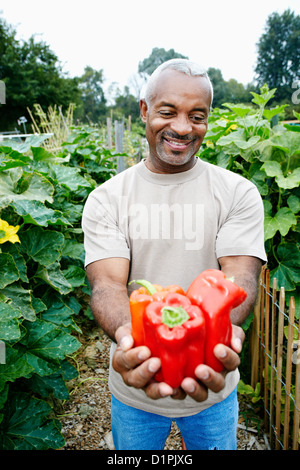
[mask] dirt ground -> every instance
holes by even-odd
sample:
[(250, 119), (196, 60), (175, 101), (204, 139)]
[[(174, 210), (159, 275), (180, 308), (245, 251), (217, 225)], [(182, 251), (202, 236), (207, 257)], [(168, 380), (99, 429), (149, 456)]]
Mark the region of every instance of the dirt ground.
[[(108, 374), (110, 341), (104, 333), (92, 323), (85, 326), (83, 333), (79, 339), (83, 344), (74, 359), (73, 364), (79, 369), (79, 376), (68, 383), (70, 399), (59, 404), (57, 413), (62, 425), (62, 433), (65, 439), (65, 445), (62, 450), (113, 450), (114, 448), (111, 432), (110, 421), (110, 393), (108, 387)], [(240, 396), (240, 415), (238, 427), (238, 450), (265, 450), (269, 449), (267, 437), (264, 433), (259, 420), (247, 419), (253, 412)], [(165, 450), (178, 450), (182, 449), (181, 435), (174, 422), (165, 445)]]

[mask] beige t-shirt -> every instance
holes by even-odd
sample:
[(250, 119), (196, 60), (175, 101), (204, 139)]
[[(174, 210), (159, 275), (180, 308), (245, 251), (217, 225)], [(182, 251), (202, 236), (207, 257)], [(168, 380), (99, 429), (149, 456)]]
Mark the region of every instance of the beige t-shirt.
[[(197, 159), (195, 166), (188, 171), (174, 174), (159, 174), (149, 171), (143, 161), (105, 182), (91, 193), (84, 208), (82, 223), (86, 255), (85, 265), (98, 260), (113, 257), (123, 257), (130, 260), (130, 270), (128, 282), (135, 279), (146, 279), (152, 283), (164, 285), (177, 284), (186, 290), (195, 277), (204, 270), (210, 268), (219, 269), (218, 258), (231, 255), (245, 255), (254, 256), (266, 261), (263, 224), (264, 216), (262, 201), (256, 186), (239, 175)], [(194, 414), (227, 397), (237, 385), (239, 378), (238, 370), (227, 374), (225, 388), (219, 393), (210, 392), (207, 400), (199, 404), (189, 397), (181, 401), (165, 398), (154, 400), (148, 398), (143, 391), (125, 385), (120, 375), (110, 365), (109, 387), (115, 398), (131, 406), (170, 417), (186, 416)], [(129, 293), (138, 286), (132, 284), (128, 289)], [(116, 346), (112, 343), (111, 357)]]

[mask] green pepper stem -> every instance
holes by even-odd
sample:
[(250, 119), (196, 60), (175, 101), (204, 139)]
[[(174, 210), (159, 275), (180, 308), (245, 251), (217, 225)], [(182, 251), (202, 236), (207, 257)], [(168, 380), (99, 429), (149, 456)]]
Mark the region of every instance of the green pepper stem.
[(155, 288), (152, 283), (146, 280), (132, 280), (129, 284), (135, 283), (140, 285), (144, 287), (148, 290), (149, 294), (152, 295), (157, 292)]
[(169, 328), (173, 328), (173, 327), (182, 325), (182, 324), (190, 318), (188, 314), (183, 308), (182, 306), (178, 307), (177, 307), (166, 306), (161, 309), (162, 317), (162, 323), (166, 324)]

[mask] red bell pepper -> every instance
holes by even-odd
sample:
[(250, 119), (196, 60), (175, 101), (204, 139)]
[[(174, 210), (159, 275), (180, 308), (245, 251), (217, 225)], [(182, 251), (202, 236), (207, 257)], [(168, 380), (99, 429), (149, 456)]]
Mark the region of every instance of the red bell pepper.
[(144, 335), (143, 316), (146, 308), (149, 303), (155, 300), (163, 300), (169, 292), (175, 292), (184, 294), (183, 289), (177, 285), (171, 285), (164, 288), (160, 285), (151, 283), (142, 279), (137, 281), (131, 281), (141, 285), (140, 288), (132, 292), (129, 299), (131, 316), (132, 334), (134, 341), (134, 345), (137, 346), (144, 345)]
[(145, 310), (144, 323), (145, 344), (151, 350), (152, 356), (161, 358), (161, 369), (155, 376), (156, 381), (164, 381), (174, 388), (179, 387), (184, 377), (191, 377), (195, 378), (195, 369), (204, 359), (205, 322), (204, 317), (199, 307), (192, 305), (191, 301), (184, 295), (176, 293), (170, 293), (165, 296), (164, 300), (150, 302)]
[(246, 299), (247, 295), (244, 290), (229, 279), (228, 280), (222, 271), (214, 269), (208, 269), (200, 274), (191, 284), (186, 293), (187, 296), (193, 304), (199, 306), (204, 313), (205, 317), (206, 332), (205, 351), (204, 362), (218, 372), (220, 372), (225, 368), (222, 364), (215, 356), (213, 352), (215, 346), (219, 343), (230, 345), (232, 333), (232, 325), (230, 319), (231, 310), (239, 305)]

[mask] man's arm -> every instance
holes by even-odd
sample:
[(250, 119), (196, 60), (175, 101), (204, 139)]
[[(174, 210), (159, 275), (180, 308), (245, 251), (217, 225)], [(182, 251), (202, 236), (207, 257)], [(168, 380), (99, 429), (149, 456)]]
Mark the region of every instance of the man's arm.
[(129, 260), (122, 258), (109, 258), (91, 263), (86, 268), (86, 272), (91, 288), (91, 308), (96, 321), (110, 338), (115, 341), (115, 333), (118, 328), (126, 323), (130, 322), (130, 313), (127, 290), (127, 285), (129, 269)]
[(225, 273), (226, 277), (233, 277), (235, 283), (246, 291), (247, 297), (245, 301), (238, 307), (232, 310), (231, 315), (231, 322), (235, 325), (242, 325), (250, 313), (254, 306), (256, 301), (258, 290), (258, 282), (262, 266), (262, 261), (256, 257), (248, 256), (229, 256), (227, 257), (223, 257), (218, 260), (220, 264), (221, 270)]

